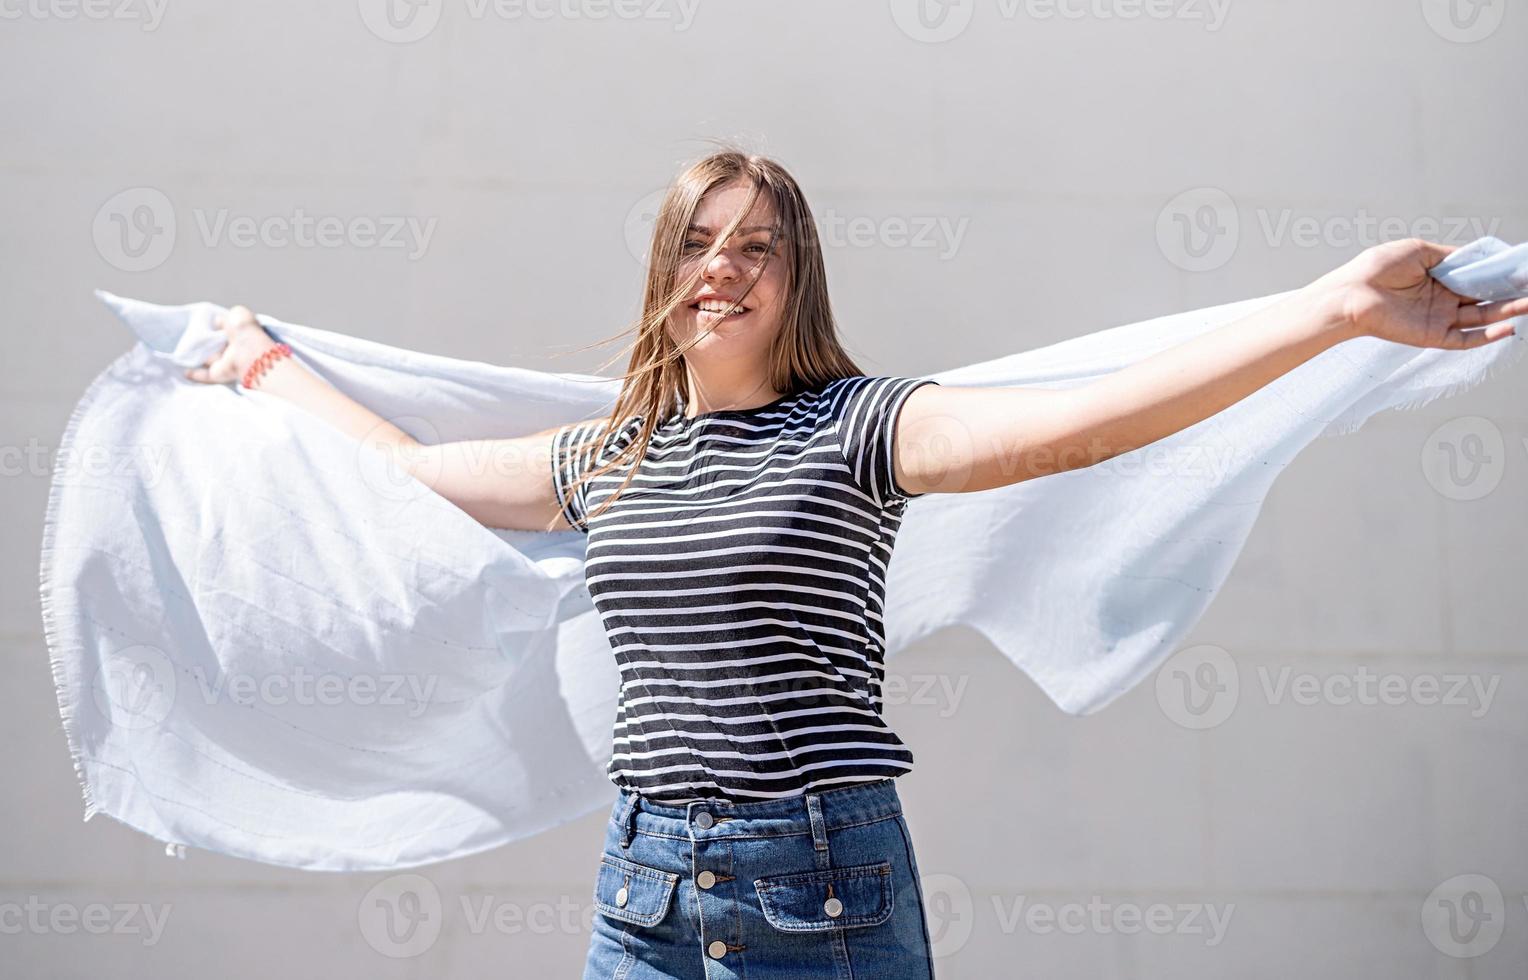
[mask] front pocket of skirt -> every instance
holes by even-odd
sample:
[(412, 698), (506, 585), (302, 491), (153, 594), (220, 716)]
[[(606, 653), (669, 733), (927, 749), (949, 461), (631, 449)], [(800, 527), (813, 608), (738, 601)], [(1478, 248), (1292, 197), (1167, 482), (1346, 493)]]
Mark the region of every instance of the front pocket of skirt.
[(784, 932), (810, 932), (878, 925), (888, 920), (893, 912), (894, 897), (891, 885), (892, 869), (889, 860), (876, 863), (764, 877), (754, 881), (764, 916), (773, 927)]
[(668, 909), (679, 878), (678, 874), (650, 867), (609, 855), (602, 855), (593, 899), (599, 911), (608, 917), (639, 926), (654, 926), (662, 920)]

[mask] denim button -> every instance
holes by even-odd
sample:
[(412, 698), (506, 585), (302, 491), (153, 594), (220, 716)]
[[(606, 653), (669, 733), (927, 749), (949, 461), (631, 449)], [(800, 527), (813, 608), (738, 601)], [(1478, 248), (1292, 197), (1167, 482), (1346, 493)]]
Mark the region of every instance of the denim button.
[(696, 825), (703, 829), (708, 829), (712, 827), (714, 823), (714, 817), (708, 812), (702, 811), (696, 816), (695, 821)]
[(824, 910), (828, 916), (836, 918), (842, 914), (843, 910), (843, 906), (841, 901), (835, 897), (832, 897), (827, 899), (824, 905)]
[(696, 882), (699, 887), (703, 889), (709, 889), (715, 884), (716, 878), (714, 873), (708, 870), (704, 870), (697, 877)]
[(712, 958), (719, 959), (723, 958), (727, 951), (727, 946), (725, 942), (720, 940), (714, 940), (709, 945), (707, 949), (708, 953)]
[(623, 907), (626, 905), (629, 897), (628, 889), (624, 886), (617, 891), (615, 898), (616, 904)]

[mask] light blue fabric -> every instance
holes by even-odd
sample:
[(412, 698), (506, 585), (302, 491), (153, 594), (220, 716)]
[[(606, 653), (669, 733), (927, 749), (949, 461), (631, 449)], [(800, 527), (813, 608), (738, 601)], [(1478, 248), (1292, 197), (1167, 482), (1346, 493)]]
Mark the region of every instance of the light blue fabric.
[[(187, 382), (181, 371), (219, 349), (210, 302), (170, 308), (101, 294), (141, 341), (101, 372), (76, 407), (62, 440), (45, 522), (41, 575), (44, 622), (64, 723), (90, 815), (102, 811), (177, 848), (187, 845), (280, 865), (326, 870), (402, 868), (458, 857), (516, 840), (612, 805), (617, 790), (605, 777), (619, 674), (583, 584), (583, 535), (489, 530), (412, 478), (389, 472), (381, 456), (270, 394)], [(910, 502), (888, 577), (888, 655), (948, 625), (978, 629), (1068, 713), (1095, 712), (1150, 674), (1200, 618), (1227, 575), (1277, 474), (1317, 436), (1351, 431), (1382, 409), (1414, 406), (1472, 385), (1524, 353), (1520, 335), (1470, 351), (1425, 350), (1364, 337), (1338, 345), (1215, 416), (1155, 444), (1092, 467), (980, 493), (926, 495)], [(596, 415), (613, 402), (618, 381), (448, 359), (262, 317), (317, 374), (425, 442), (520, 435)], [(1281, 299), (1283, 293), (1102, 330), (1054, 345), (931, 375), (944, 385), (1078, 386)], [(1470, 297), (1500, 299), (1528, 294), (1528, 249), (1485, 238), (1437, 269), (1443, 283)], [(1182, 460), (1167, 471), (1146, 461)]]

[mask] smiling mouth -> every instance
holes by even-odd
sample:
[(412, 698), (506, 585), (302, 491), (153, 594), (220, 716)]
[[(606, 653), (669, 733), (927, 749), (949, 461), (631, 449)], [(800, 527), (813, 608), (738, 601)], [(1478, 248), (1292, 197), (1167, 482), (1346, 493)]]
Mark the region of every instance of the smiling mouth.
[[(731, 308), (733, 304), (713, 301), (701, 301), (690, 305), (690, 309), (696, 312), (699, 317), (707, 321), (736, 320), (749, 314), (753, 311), (745, 306), (739, 305), (735, 312), (724, 315), (723, 310)], [(702, 309), (703, 302), (709, 309)]]

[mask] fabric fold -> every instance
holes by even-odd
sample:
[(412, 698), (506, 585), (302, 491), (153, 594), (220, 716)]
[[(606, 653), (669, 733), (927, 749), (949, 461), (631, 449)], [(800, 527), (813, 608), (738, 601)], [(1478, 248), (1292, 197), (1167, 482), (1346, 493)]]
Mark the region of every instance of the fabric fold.
[[(619, 674), (583, 584), (583, 535), (487, 529), (374, 451), (271, 395), (186, 381), (181, 372), (219, 349), (214, 303), (161, 306), (98, 292), (139, 341), (94, 379), (67, 421), (49, 494), (40, 562), (43, 621), (64, 725), (89, 816), (101, 811), (163, 842), (310, 870), (400, 869), (465, 856), (546, 830), (612, 804), (616, 788), (605, 777)], [(1341, 343), (1201, 424), (1095, 466), (979, 493), (923, 495), (909, 502), (887, 581), (888, 656), (948, 625), (966, 624), (982, 633), (1067, 713), (1093, 713), (1150, 675), (1198, 620), (1226, 578), (1276, 477), (1315, 437), (1351, 432), (1385, 408), (1412, 408), (1472, 386), (1524, 354), (1520, 335), (1470, 351), (1425, 350), (1365, 337)], [(426, 443), (526, 434), (598, 415), (614, 402), (619, 381), (450, 359), (261, 316), (268, 331), (335, 386)], [(1101, 330), (1035, 350), (929, 375), (942, 384), (1068, 387), (1086, 383), (1284, 298), (1281, 293)], [(1455, 292), (1490, 302), (1528, 294), (1528, 246), (1481, 238), (1433, 271)]]

